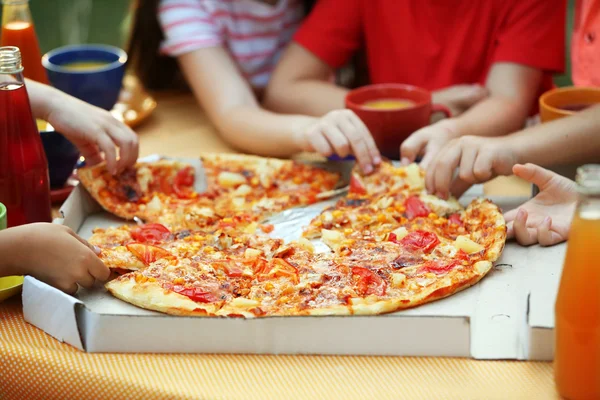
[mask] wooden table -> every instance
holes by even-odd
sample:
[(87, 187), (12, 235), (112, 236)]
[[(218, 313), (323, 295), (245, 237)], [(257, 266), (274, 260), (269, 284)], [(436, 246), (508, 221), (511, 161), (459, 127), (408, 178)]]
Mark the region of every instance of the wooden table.
[[(511, 399), (556, 398), (552, 375), (552, 364), (543, 362), (491, 361), (442, 358), (295, 356), (86, 354), (57, 341), (23, 321), (20, 300), (13, 299), (0, 305), (0, 399), (94, 398), (191, 398), (248, 398), (267, 399), (271, 398), (392, 399), (398, 398)], [(159, 106), (153, 116), (139, 130), (142, 156), (157, 153), (173, 156), (196, 156), (201, 152), (234, 151), (218, 137), (217, 133), (189, 95), (162, 94), (157, 96)], [(507, 177), (486, 186), (487, 194), (527, 194), (530, 187)]]

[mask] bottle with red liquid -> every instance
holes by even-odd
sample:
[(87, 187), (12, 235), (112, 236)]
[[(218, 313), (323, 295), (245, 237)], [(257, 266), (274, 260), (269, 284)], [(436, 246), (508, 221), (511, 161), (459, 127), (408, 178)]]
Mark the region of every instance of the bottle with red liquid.
[(21, 51), (22, 64), (24, 68), (24, 77), (49, 85), (47, 74), (41, 62), (42, 57), (37, 36), (34, 27), (29, 7), (29, 0), (2, 0), (2, 30), (0, 40), (0, 46), (13, 46), (18, 47)]
[(0, 47), (0, 202), (7, 207), (8, 227), (35, 222), (51, 222), (50, 188), (49, 183), (48, 166), (42, 143), (33, 117), (28, 95), (24, 82), (21, 55), (19, 49), (15, 47)]

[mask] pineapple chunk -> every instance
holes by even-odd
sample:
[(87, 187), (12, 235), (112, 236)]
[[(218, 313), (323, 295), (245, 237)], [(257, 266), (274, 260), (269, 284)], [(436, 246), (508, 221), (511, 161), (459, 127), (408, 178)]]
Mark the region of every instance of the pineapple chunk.
[(230, 305), (237, 308), (251, 308), (256, 307), (260, 305), (260, 302), (256, 300), (248, 299), (242, 297), (238, 297), (231, 300), (229, 304)]
[(249, 185), (245, 184), (241, 184), (233, 193), (233, 195), (238, 196), (244, 196), (248, 194), (252, 191), (252, 189)]
[(392, 233), (396, 236), (396, 240), (401, 240), (408, 235), (408, 232), (406, 228), (404, 227), (400, 227), (391, 232)]
[(463, 235), (464, 236), (458, 236), (454, 242), (454, 246), (460, 250), (462, 250), (468, 254), (478, 253), (486, 248), (484, 246), (475, 242), (468, 237)]
[(146, 206), (148, 211), (153, 212), (160, 212), (163, 206), (161, 200), (156, 196), (154, 196), (150, 202), (148, 202)]
[(251, 234), (255, 233), (259, 223), (253, 222), (249, 224), (244, 228), (244, 232), (247, 233)]
[(296, 242), (299, 246), (308, 251), (311, 253), (314, 253), (314, 246), (312, 242), (307, 239), (302, 237), (303, 238), (298, 239)]
[(262, 253), (260, 250), (255, 249), (251, 248), (247, 248), (244, 253), (244, 257), (248, 259), (251, 259), (259, 257)]
[(397, 288), (402, 287), (403, 285), (406, 281), (406, 277), (404, 274), (400, 273), (392, 273), (391, 276), (391, 281), (392, 287)]
[(245, 199), (242, 197), (234, 197), (232, 200), (232, 205), (237, 209), (243, 208), (243, 207), (245, 204)]
[(407, 175), (406, 180), (411, 189), (420, 189), (424, 188), (425, 184), (424, 177), (421, 176), (421, 172), (420, 168), (415, 162), (405, 167), (405, 171)]
[(344, 239), (344, 235), (341, 232), (332, 230), (323, 229), (321, 230), (322, 240), (327, 244), (338, 244)]
[(228, 188), (232, 188), (246, 183), (246, 178), (242, 175), (238, 173), (235, 173), (227, 171), (223, 171), (218, 175), (217, 180), (218, 184), (223, 187)]
[(333, 250), (336, 251), (343, 245), (345, 238), (344, 234), (338, 231), (322, 229), (321, 232), (322, 237), (322, 241)]

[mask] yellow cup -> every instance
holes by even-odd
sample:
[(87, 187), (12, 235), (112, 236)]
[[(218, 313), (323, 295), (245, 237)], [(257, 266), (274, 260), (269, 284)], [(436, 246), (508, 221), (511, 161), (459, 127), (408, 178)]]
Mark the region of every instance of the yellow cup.
[[(0, 277), (0, 302), (12, 296), (17, 294), (21, 291), (21, 287), (23, 283), (24, 277), (22, 276), (9, 276), (5, 277)], [(5, 206), (0, 202), (0, 230), (6, 229), (7, 225), (7, 211)]]

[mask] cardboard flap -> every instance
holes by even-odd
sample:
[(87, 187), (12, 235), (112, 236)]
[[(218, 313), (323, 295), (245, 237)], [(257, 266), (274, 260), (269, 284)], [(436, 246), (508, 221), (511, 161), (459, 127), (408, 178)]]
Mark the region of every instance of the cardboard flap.
[(61, 342), (65, 342), (83, 351), (84, 349), (77, 323), (75, 309), (81, 302), (75, 298), (64, 293), (59, 290), (44, 283), (28, 275), (25, 279), (23, 287), (23, 312), (25, 320), (29, 323), (43, 330)]

